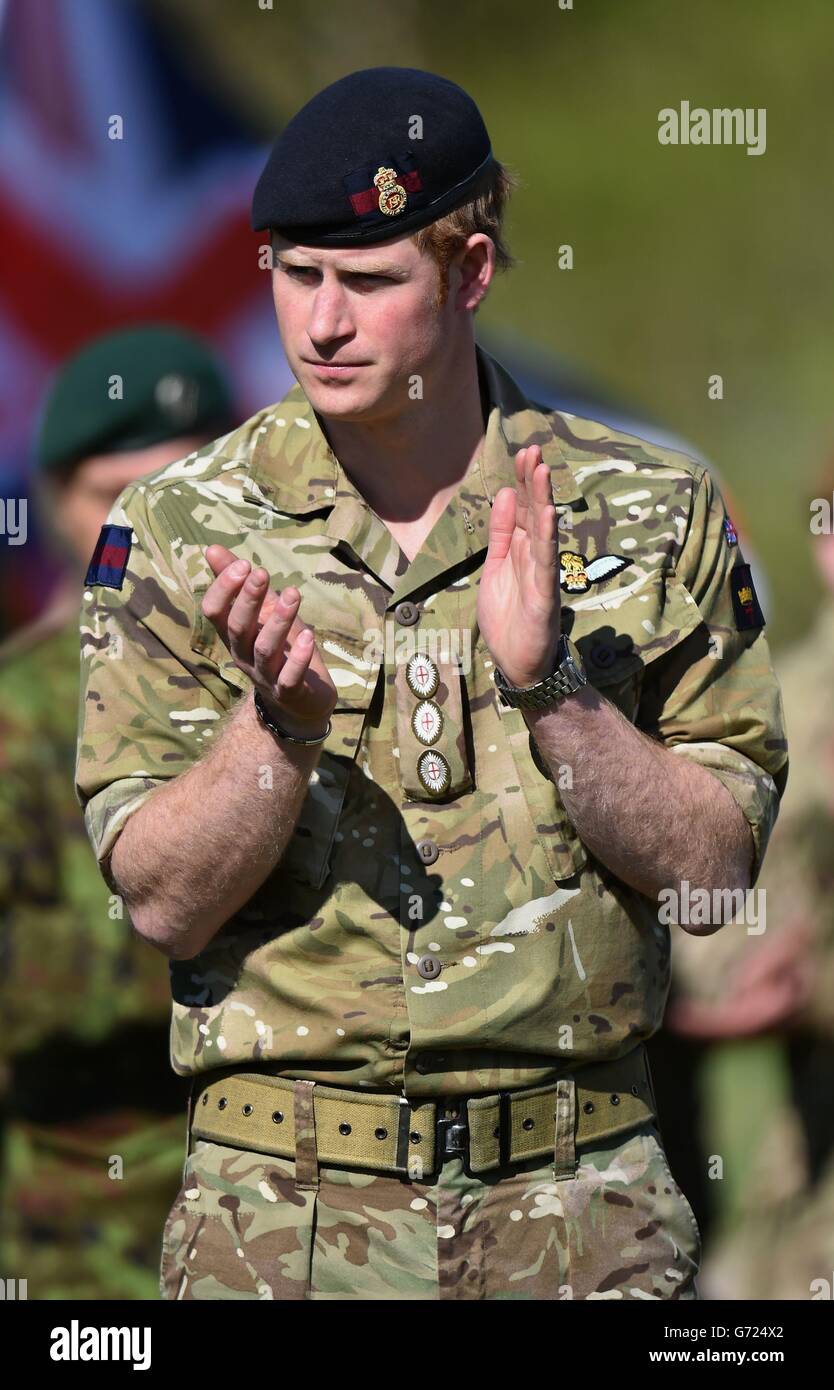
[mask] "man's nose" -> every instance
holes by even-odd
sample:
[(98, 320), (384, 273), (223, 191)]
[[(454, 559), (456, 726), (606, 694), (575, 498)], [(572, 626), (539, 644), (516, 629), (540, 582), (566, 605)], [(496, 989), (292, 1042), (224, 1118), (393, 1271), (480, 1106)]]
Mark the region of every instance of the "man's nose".
[(337, 284), (326, 285), (322, 284), (314, 295), (308, 329), (311, 340), (321, 343), (348, 336), (354, 331), (343, 288)]

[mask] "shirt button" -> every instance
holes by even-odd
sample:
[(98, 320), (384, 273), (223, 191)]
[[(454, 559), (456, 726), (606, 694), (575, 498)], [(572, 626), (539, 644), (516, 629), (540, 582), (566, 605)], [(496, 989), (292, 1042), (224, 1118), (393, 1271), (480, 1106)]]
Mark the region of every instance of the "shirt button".
[(435, 979), (441, 972), (442, 968), (442, 964), (440, 960), (436, 955), (426, 954), (419, 959), (416, 966), (417, 970), (421, 977), (428, 980)]
[(616, 658), (616, 652), (612, 645), (605, 643), (597, 643), (592, 648), (590, 654), (590, 659), (594, 665), (602, 669), (610, 667), (614, 662)]
[(424, 864), (431, 864), (435, 862), (439, 856), (439, 849), (437, 845), (434, 841), (426, 839), (417, 842), (416, 847), (419, 857)]
[(418, 621), (419, 613), (417, 606), (409, 601), (403, 601), (395, 606), (394, 615), (398, 623), (402, 625), (413, 625)]

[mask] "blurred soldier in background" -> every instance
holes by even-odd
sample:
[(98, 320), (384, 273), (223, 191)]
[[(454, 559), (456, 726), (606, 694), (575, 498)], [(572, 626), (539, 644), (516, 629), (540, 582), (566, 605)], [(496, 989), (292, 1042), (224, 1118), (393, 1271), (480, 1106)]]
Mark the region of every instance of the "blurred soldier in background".
[(0, 1081), (4, 1119), (0, 1173), (0, 1275), (26, 1281), (28, 1298), (156, 1298), (161, 1230), (180, 1181), (185, 1149), (183, 1084), (169, 1066), (170, 985), (166, 961), (133, 933), (118, 898), (110, 896), (91, 853), (73, 783), (79, 692), (78, 615), (87, 563), (114, 500), (127, 484), (181, 457), (234, 426), (229, 387), (218, 364), (201, 340), (176, 328), (160, 326), (121, 331), (93, 341), (64, 365), (46, 401), (37, 448), (38, 502), (41, 519), (69, 560), (66, 581), (41, 618), (0, 645)]
[[(688, 1040), (729, 1040), (765, 1033), (780, 1041), (784, 1054), (785, 1096), (771, 1110), (766, 1141), (752, 1149), (739, 1219), (713, 1247), (706, 1247), (700, 1285), (703, 1298), (797, 1300), (832, 1296), (834, 1272), (834, 722), (831, 715), (831, 689), (834, 682), (834, 535), (829, 531), (812, 537), (813, 554), (826, 591), (815, 625), (802, 640), (776, 658), (791, 750), (790, 776), (759, 887), (766, 893), (766, 931), (750, 935), (744, 924), (731, 924), (714, 936), (698, 939), (677, 932), (673, 952), (673, 989), (666, 1018), (666, 1028)], [(830, 504), (834, 487), (834, 462), (821, 478), (818, 491)]]

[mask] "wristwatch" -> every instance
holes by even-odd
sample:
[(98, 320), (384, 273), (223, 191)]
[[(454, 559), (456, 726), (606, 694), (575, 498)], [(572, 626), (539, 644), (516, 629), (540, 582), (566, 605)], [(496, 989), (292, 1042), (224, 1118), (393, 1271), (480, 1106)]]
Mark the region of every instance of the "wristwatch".
[(254, 702), (257, 713), (262, 723), (273, 733), (290, 742), (307, 746), (317, 745), (325, 742), (332, 729), (332, 721), (328, 719), (327, 728), (321, 736), (310, 738), (299, 738), (288, 733), (279, 726), (268, 712), (259, 692), (255, 689), (254, 696)]
[(562, 633), (557, 648), (557, 666), (551, 674), (532, 686), (516, 687), (509, 683), (497, 665), (494, 677), (501, 701), (504, 706), (536, 709), (549, 707), (557, 704), (587, 684), (587, 677), (580, 654), (572, 641)]

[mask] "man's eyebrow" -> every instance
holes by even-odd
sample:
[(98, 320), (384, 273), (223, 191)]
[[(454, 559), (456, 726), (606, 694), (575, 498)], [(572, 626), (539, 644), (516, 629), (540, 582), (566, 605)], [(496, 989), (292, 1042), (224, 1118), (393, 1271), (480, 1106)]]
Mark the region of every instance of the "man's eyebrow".
[[(344, 265), (335, 268), (341, 273), (359, 275), (388, 275), (400, 279), (408, 278), (410, 272), (406, 268), (396, 264), (384, 264), (367, 263), (357, 266)], [(304, 260), (302, 256), (301, 260), (288, 260), (286, 252), (278, 252), (275, 258), (277, 263), (289, 266), (319, 268), (315, 264)]]

